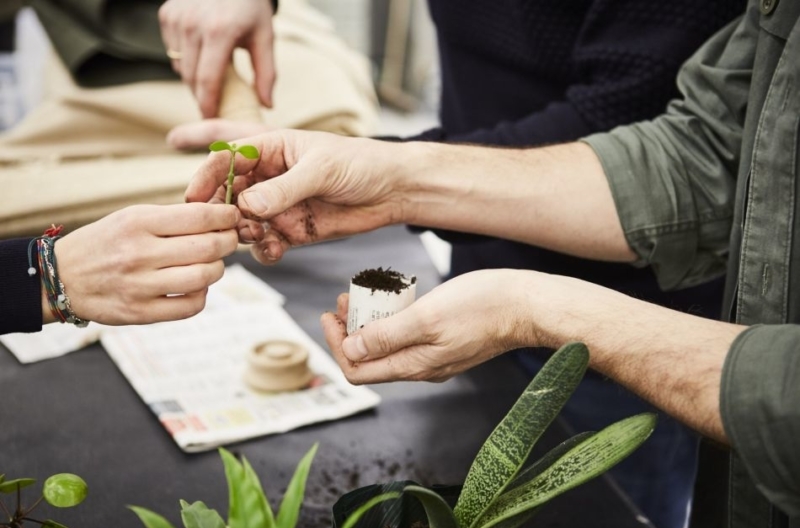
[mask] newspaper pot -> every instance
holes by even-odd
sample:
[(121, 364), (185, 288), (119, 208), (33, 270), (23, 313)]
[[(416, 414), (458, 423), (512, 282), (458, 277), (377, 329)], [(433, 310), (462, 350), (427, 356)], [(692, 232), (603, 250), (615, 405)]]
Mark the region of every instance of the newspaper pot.
[[(355, 524), (354, 528), (412, 528), (428, 527), (429, 521), (421, 502), (410, 494), (405, 493), (397, 500), (392, 500), (381, 502), (366, 512), (360, 520)], [(350, 491), (339, 498), (332, 508), (332, 528), (341, 528), (349, 516), (359, 507), (372, 498), (387, 492), (395, 491), (402, 492), (405, 487), (411, 485), (420, 485), (413, 481), (407, 480), (366, 486)], [(439, 494), (453, 508), (461, 492), (462, 485), (435, 485), (427, 488)]]
[(376, 269), (365, 269), (352, 278), (349, 291), (349, 303), (347, 323), (347, 333), (351, 334), (370, 322), (391, 316), (405, 308), (414, 302), (416, 293), (416, 277), (404, 275), (389, 268), (385, 270), (380, 267)]

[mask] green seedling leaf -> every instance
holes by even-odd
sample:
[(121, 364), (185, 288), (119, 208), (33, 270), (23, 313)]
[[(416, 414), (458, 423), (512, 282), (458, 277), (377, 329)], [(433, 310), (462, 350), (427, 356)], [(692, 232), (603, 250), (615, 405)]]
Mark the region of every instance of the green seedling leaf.
[(56, 521), (49, 519), (43, 522), (42, 527), (45, 528), (66, 528), (68, 527)]
[(136, 506), (129, 506), (127, 507), (136, 514), (145, 526), (147, 528), (174, 528), (174, 526), (162, 516), (148, 509)]
[(5, 476), (4, 474), (0, 474), (0, 484), (2, 484), (5, 480)]
[(233, 151), (233, 147), (228, 143), (224, 141), (216, 141), (209, 145), (209, 150), (213, 152), (224, 151), (224, 150)]
[(235, 149), (235, 151), (240, 153), (246, 158), (251, 160), (258, 159), (259, 155), (259, 152), (257, 148), (251, 145), (243, 145)]
[(295, 528), (304, 496), (306, 482), (312, 462), (318, 448), (318, 443), (315, 443), (300, 461), (288, 486), (281, 503), (276, 522), (276, 528)]
[(85, 481), (80, 477), (76, 475), (68, 473), (63, 473), (50, 476), (44, 483), (42, 492), (45, 499), (50, 505), (61, 508), (67, 508), (76, 506), (85, 500), (88, 493), (88, 487)]
[(197, 501), (190, 505), (185, 501), (181, 500), (181, 517), (184, 524), (185, 528), (225, 528), (225, 523), (216, 510), (210, 509), (201, 501)]
[[(347, 519), (342, 527), (343, 528), (354, 528), (363, 515), (376, 505), (387, 500), (396, 499), (401, 496), (401, 492), (388, 492), (374, 497), (367, 501), (353, 512)], [(434, 528), (431, 524), (430, 528)]]
[(17, 489), (21, 489), (29, 486), (35, 483), (37, 480), (30, 478), (19, 478), (21, 479), (16, 479), (5, 481), (0, 485), (0, 493), (16, 493)]
[(625, 458), (643, 443), (655, 429), (656, 417), (651, 413), (645, 413), (628, 418), (615, 423), (586, 439), (571, 449), (548, 468), (532, 480), (502, 495), (481, 520), (481, 528), (488, 528), (497, 526), (504, 521), (536, 507), (557, 496), (603, 473)]
[(273, 513), (258, 477), (254, 470), (247, 459), (243, 457), (242, 461), (245, 472), (246, 479), (251, 485), (256, 487), (258, 491), (258, 502), (256, 506), (258, 511), (255, 515), (265, 520), (262, 528), (274, 528), (275, 524)]
[(411, 494), (420, 501), (424, 508), (427, 515), (429, 528), (459, 528), (455, 517), (451, 508), (440, 495), (426, 488), (419, 486), (407, 486), (403, 491)]
[(588, 365), (589, 351), (583, 343), (570, 343), (560, 347), (531, 382), (505, 417), (491, 434), (481, 448), (472, 464), (454, 511), (459, 526), (463, 528), (476, 528), (476, 523), (516, 475), (528, 457), (535, 443), (558, 414), (581, 380)]

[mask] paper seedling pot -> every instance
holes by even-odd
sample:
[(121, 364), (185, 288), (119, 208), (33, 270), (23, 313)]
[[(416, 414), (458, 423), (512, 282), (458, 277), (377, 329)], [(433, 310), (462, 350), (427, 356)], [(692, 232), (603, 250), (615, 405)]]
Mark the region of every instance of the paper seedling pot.
[(389, 268), (385, 270), (380, 268), (363, 270), (351, 280), (349, 292), (349, 302), (347, 326), (347, 333), (351, 334), (370, 322), (391, 316), (407, 307), (414, 302), (416, 294), (416, 276), (406, 276)]

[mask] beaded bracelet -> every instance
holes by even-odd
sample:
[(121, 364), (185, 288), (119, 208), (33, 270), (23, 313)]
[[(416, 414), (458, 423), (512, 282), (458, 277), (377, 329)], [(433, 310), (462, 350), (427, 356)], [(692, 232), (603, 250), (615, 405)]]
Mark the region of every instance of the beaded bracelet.
[(35, 244), (38, 266), (49, 307), (55, 319), (63, 323), (69, 323), (79, 327), (85, 327), (90, 322), (79, 318), (72, 309), (70, 300), (66, 293), (65, 287), (58, 274), (57, 261), (54, 248), (56, 241), (61, 238), (60, 233), (64, 226), (52, 226), (41, 236), (30, 241), (28, 248), (28, 261), (29, 265), (28, 272), (29, 276), (36, 276), (37, 270), (33, 265), (31, 251)]

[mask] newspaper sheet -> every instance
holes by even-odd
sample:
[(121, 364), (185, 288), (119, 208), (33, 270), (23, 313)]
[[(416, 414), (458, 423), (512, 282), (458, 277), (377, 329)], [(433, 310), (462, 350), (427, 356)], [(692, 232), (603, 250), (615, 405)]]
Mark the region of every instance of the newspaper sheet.
[[(273, 303), (257, 303), (246, 306), (235, 306), (225, 310), (210, 310), (188, 320), (137, 327), (110, 329), (103, 333), (101, 343), (138, 393), (181, 448), (188, 452), (203, 451), (224, 444), (264, 435), (283, 432), (305, 425), (344, 417), (376, 406), (380, 400), (378, 395), (367, 388), (350, 385), (330, 356), (315, 343), (280, 306)], [(243, 381), (247, 352), (258, 343), (275, 339), (292, 340), (309, 349), (309, 365), (315, 375), (309, 387), (299, 391), (269, 395), (253, 392)]]

